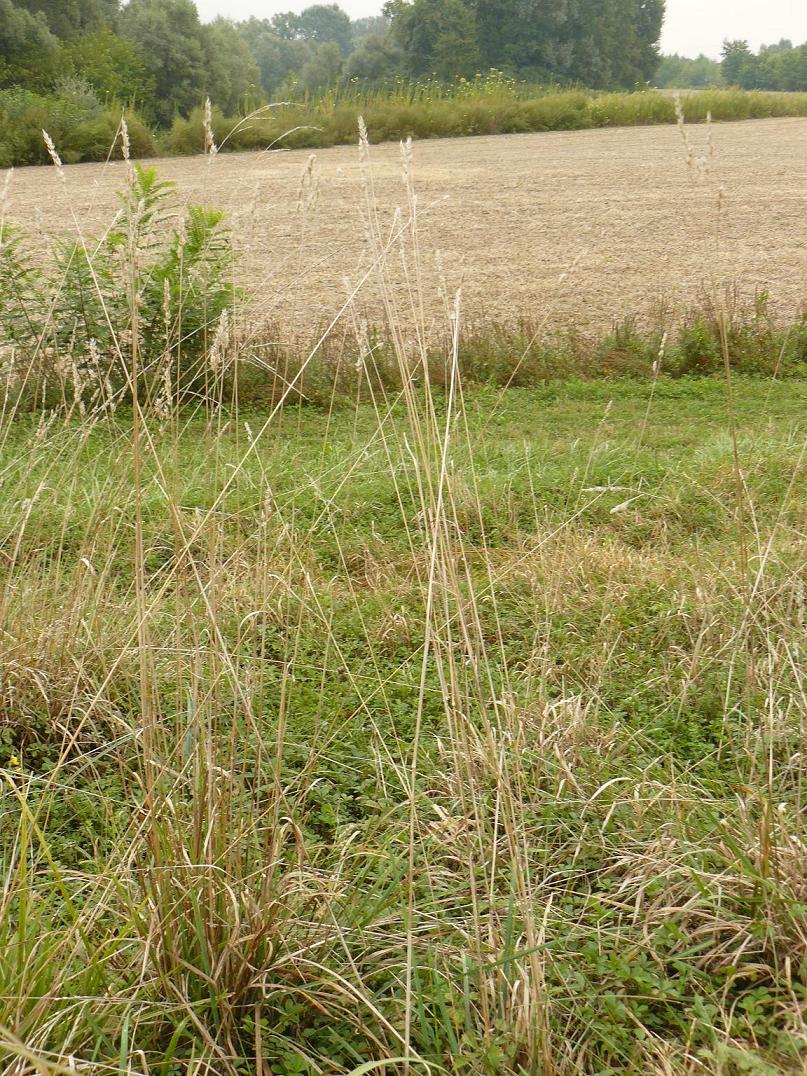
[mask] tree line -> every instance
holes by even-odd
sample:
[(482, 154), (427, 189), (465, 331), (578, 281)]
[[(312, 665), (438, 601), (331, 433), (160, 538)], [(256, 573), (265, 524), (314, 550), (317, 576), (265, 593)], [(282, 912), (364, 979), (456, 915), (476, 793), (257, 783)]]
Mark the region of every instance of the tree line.
[(663, 56), (654, 80), (660, 87), (699, 88), (710, 86), (736, 86), (747, 90), (792, 91), (807, 92), (807, 44), (796, 46), (789, 40), (784, 39), (773, 45), (763, 45), (756, 54), (745, 40), (727, 40), (723, 46), (722, 61), (714, 60), (702, 55), (695, 59), (673, 55)]
[(556, 80), (581, 83), (593, 88), (633, 88), (651, 79), (659, 61), (658, 45), (665, 9), (664, 0), (389, 0), (385, 9), (391, 20), (390, 34), (402, 52), (407, 73), (417, 77), (433, 73), (439, 77), (466, 76), (482, 69), (497, 68), (529, 81)]
[(301, 12), (236, 22), (221, 18), (203, 25), (193, 0), (13, 0), (0, 0), (0, 88), (21, 87), (36, 93), (74, 94), (83, 88), (104, 101), (136, 108), (148, 122), (166, 127), (176, 115), (184, 116), (208, 96), (224, 111), (231, 114), (285, 91), (314, 93), (343, 81), (381, 82), (402, 77), (450, 80), (494, 68), (524, 80), (578, 82), (594, 87), (628, 88), (650, 80), (658, 64), (658, 46), (665, 0), (390, 0), (378, 17), (353, 20), (336, 4), (314, 4)]
[(777, 44), (763, 47), (755, 54), (746, 41), (728, 41), (724, 47), (722, 67), (723, 78), (727, 84), (739, 86), (744, 89), (758, 89), (782, 91), (807, 91), (807, 44), (796, 47), (788, 40), (782, 40)]

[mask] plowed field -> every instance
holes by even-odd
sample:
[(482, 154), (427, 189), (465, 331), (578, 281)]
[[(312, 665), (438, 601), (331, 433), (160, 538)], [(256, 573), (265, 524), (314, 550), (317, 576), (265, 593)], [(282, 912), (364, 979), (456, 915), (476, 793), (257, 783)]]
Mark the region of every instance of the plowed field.
[[(706, 127), (689, 128), (696, 155), (707, 160), (707, 168), (690, 167), (678, 130), (662, 127), (427, 141), (413, 146), (422, 276), (418, 289), (430, 316), (441, 317), (446, 301), (461, 286), (466, 317), (525, 318), (561, 326), (603, 328), (626, 316), (652, 317), (660, 305), (680, 311), (714, 289), (735, 286), (747, 297), (765, 290), (775, 309), (787, 314), (799, 306), (805, 294), (807, 178), (807, 119), (785, 119), (715, 125), (710, 156)], [(315, 328), (328, 320), (344, 301), (346, 277), (355, 283), (372, 260), (367, 237), (367, 182), (354, 147), (318, 151), (312, 173), (306, 150), (158, 161), (161, 174), (176, 183), (179, 201), (203, 202), (228, 210), (242, 255), (238, 273), (265, 312), (290, 327)], [(9, 188), (8, 218), (43, 237), (78, 225), (90, 236), (110, 221), (124, 177), (123, 164), (68, 166), (64, 186), (54, 169), (18, 169)], [(370, 156), (374, 203), (382, 233), (393, 226), (396, 205), (408, 213), (399, 146), (373, 146)], [(367, 317), (381, 316), (376, 286), (369, 280), (359, 298)], [(401, 261), (394, 246), (387, 263), (390, 276), (402, 276)]]

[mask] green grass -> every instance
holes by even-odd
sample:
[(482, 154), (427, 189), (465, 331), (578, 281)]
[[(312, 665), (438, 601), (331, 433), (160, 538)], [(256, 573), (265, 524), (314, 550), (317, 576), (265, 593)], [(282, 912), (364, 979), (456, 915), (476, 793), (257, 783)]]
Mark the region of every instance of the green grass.
[[(228, 117), (213, 109), (213, 126), (217, 145), (224, 150), (252, 150), (270, 147), (313, 148), (356, 143), (359, 116), (364, 116), (371, 143), (391, 140), (573, 130), (676, 123), (675, 103), (672, 96), (653, 90), (609, 93), (516, 83), (496, 72), (447, 86), (434, 81), (400, 82), (380, 90), (353, 83), (315, 97), (279, 102), (246, 117)], [(51, 162), (41, 134), (43, 128), (49, 132), (65, 162), (102, 161), (116, 154), (121, 110), (12, 88), (0, 92), (0, 168)], [(703, 123), (710, 113), (714, 121), (807, 116), (807, 94), (717, 89), (682, 95), (687, 122)], [(204, 111), (201, 105), (187, 118), (178, 117), (169, 131), (150, 131), (138, 115), (128, 114), (132, 156), (139, 157), (161, 154), (172, 156), (205, 152)]]
[[(531, 87), (481, 80), (452, 93), (430, 84), (424, 88), (416, 84), (387, 91), (364, 91), (357, 87), (318, 98), (274, 107), (245, 120), (214, 113), (214, 127), (217, 143), (230, 150), (264, 149), (268, 146), (307, 147), (315, 148), (355, 142), (359, 116), (363, 116), (371, 142), (529, 132), (567, 131), (622, 126), (640, 126), (676, 123), (675, 102), (671, 96), (655, 91), (600, 93), (585, 90)], [(807, 116), (807, 94), (744, 91), (728, 88), (681, 95), (687, 122), (703, 123), (710, 113), (714, 121)], [(197, 154), (204, 150), (203, 114), (200, 108), (187, 119), (178, 119), (162, 142), (169, 154)]]
[[(550, 382), (539, 388), (389, 393), (356, 407), (173, 415), (134, 434), (130, 416), (17, 416), (0, 430), (0, 679), (2, 691), (0, 838), (6, 879), (0, 911), (0, 1054), (55, 1072), (74, 1055), (81, 1072), (348, 1072), (411, 1052), (411, 1072), (491, 1073), (803, 1072), (806, 959), (803, 764), (804, 503), (807, 381), (736, 378), (731, 406), (721, 378)], [(375, 1071), (404, 1072), (404, 1062), (389, 1060)]]
[(274, 345), (227, 285), (231, 255), (217, 216), (191, 212), (185, 229), (168, 233), (156, 174), (133, 172), (106, 243), (56, 248), (52, 261), (28, 258), (23, 234), (5, 232), (6, 287), (0, 288), (4, 388), (0, 429), (0, 1058), (8, 1071), (179, 1074), (434, 1072), (507, 1076), (804, 1072), (807, 965), (804, 775), (805, 322), (777, 326), (762, 295), (749, 313), (718, 301), (660, 336), (624, 323), (602, 340), (542, 335), (528, 324), (431, 332), (397, 301), (383, 236), (373, 234), (387, 324), (332, 332), (308, 357)]

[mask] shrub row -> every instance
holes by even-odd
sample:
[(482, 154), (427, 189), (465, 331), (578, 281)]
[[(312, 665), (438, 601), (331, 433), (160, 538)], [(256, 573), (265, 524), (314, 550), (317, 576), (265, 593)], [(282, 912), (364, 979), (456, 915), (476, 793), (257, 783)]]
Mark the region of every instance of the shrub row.
[[(536, 88), (530, 93), (505, 86), (498, 92), (468, 90), (450, 96), (431, 87), (414, 94), (411, 87), (397, 91), (327, 93), (320, 98), (267, 108), (248, 118), (228, 117), (214, 109), (213, 124), (217, 145), (226, 150), (250, 150), (282, 145), (289, 148), (317, 148), (355, 142), (358, 117), (363, 114), (372, 142), (414, 138), (448, 137), (676, 123), (674, 99), (658, 92), (595, 94), (582, 90)], [(77, 79), (75, 86), (66, 85), (57, 97), (16, 89), (0, 91), (0, 167), (47, 163), (48, 157), (41, 131), (48, 130), (66, 163), (104, 160), (110, 153), (120, 121), (121, 109), (103, 106), (86, 86)], [(714, 90), (685, 96), (684, 109), (688, 122), (703, 122), (709, 114), (718, 121), (807, 115), (807, 94), (786, 94), (732, 90)], [(187, 118), (177, 117), (170, 129), (157, 136), (138, 117), (127, 113), (133, 157), (202, 153), (205, 143), (203, 110), (198, 108)]]
[[(409, 94), (358, 95), (352, 100), (345, 95), (269, 109), (247, 120), (231, 119), (214, 110), (214, 130), (217, 142), (228, 150), (249, 150), (279, 145), (295, 148), (315, 148), (352, 143), (356, 138), (358, 116), (363, 115), (372, 142), (382, 142), (412, 137), (416, 139), (526, 132), (539, 132), (676, 123), (674, 98), (655, 91), (628, 93), (594, 94), (581, 90), (558, 90), (527, 97), (512, 94), (421, 98), (412, 100)], [(688, 122), (704, 122), (709, 114), (716, 121), (807, 116), (807, 94), (785, 94), (716, 89), (686, 96), (682, 104)], [(162, 141), (165, 152), (180, 155), (200, 152), (204, 145), (203, 112), (199, 108), (188, 119), (178, 118)]]
[[(19, 88), (0, 91), (0, 169), (15, 166), (47, 163), (49, 159), (42, 132), (47, 131), (56, 145), (64, 163), (105, 160), (111, 152), (120, 126), (121, 109), (102, 106), (92, 93), (84, 93), (79, 85), (75, 92), (56, 96), (43, 95)], [(136, 115), (127, 114), (132, 156), (143, 157), (156, 155), (157, 147), (154, 135)]]
[[(723, 312), (704, 304), (667, 330), (643, 328), (630, 318), (601, 335), (584, 334), (573, 329), (543, 330), (528, 321), (500, 324), (486, 322), (466, 326), (460, 337), (458, 359), (460, 377), (465, 385), (528, 388), (565, 379), (589, 380), (615, 378), (651, 381), (656, 377), (671, 379), (724, 376), (727, 362), (733, 373), (750, 377), (807, 378), (807, 313), (783, 324), (770, 317), (764, 294), (751, 311), (738, 305)], [(338, 400), (353, 401), (362, 394), (401, 389), (401, 368), (393, 346), (382, 329), (371, 336), (370, 358), (360, 358), (351, 338), (332, 333), (310, 361), (305, 345), (284, 346), (281, 328), (268, 327), (261, 345), (261, 368), (236, 363), (239, 400), (258, 407), (276, 403), (281, 394), (290, 401), (329, 408)], [(428, 376), (433, 385), (446, 384), (448, 377), (447, 357), (451, 352), (450, 339), (434, 340), (427, 357)], [(412, 369), (417, 381), (424, 377), (421, 364)]]

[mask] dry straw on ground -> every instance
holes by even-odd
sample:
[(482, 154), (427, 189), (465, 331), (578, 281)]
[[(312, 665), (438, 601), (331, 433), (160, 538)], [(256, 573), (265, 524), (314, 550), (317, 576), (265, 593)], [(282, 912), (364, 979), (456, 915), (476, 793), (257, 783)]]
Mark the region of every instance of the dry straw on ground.
[[(466, 313), (502, 319), (515, 316), (541, 320), (550, 309), (553, 323), (603, 329), (628, 314), (650, 317), (662, 299), (667, 307), (686, 307), (717, 284), (737, 283), (746, 295), (767, 290), (781, 314), (791, 313), (804, 296), (805, 264), (802, 229), (807, 161), (807, 119), (781, 119), (718, 125), (713, 130), (715, 165), (706, 179), (687, 167), (676, 128), (667, 127), (503, 136), (418, 143), (415, 163), (420, 244), (426, 271), (432, 274), (422, 290), (436, 317), (444, 316), (438, 264), (443, 267), (449, 296), (462, 285)], [(369, 258), (362, 214), (361, 175), (354, 147), (320, 150), (312, 167), (308, 150), (160, 161), (160, 175), (177, 183), (179, 199), (227, 208), (243, 251), (242, 279), (268, 316), (306, 330), (330, 320), (345, 298), (345, 278), (358, 279)], [(70, 205), (54, 170), (18, 169), (10, 191), (9, 219), (28, 227), (38, 221), (47, 234), (72, 227), (73, 212), (90, 233), (107, 221), (122, 183), (122, 163), (68, 167)], [(405, 202), (398, 145), (384, 145), (373, 149), (375, 195), (391, 223), (395, 205)], [(377, 292), (363, 290), (369, 320), (382, 320)], [(695, 154), (708, 153), (706, 129), (692, 129)], [(718, 189), (725, 190), (719, 245), (717, 241)], [(562, 269), (576, 263), (573, 278), (558, 282)]]

